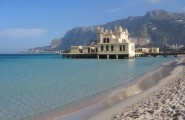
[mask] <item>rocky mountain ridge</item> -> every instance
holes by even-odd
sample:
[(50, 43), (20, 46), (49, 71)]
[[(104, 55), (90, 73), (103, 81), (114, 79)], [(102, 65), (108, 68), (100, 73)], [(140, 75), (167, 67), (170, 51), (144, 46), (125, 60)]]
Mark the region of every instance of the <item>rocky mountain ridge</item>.
[(57, 38), (56, 38), (51, 41), (51, 45), (50, 46), (38, 47), (33, 48), (29, 49), (26, 50), (21, 52), (23, 54), (39, 54), (42, 53), (40, 54), (44, 53), (42, 54), (49, 53), (56, 53), (60, 51), (60, 47), (62, 43), (61, 39)]
[(125, 19), (116, 20), (116, 21), (109, 22), (103, 25), (88, 26), (82, 27), (77, 27), (72, 29), (68, 31), (67, 32), (64, 37), (63, 37), (57, 41), (54, 41), (51, 43), (55, 45), (49, 49), (52, 50), (69, 50), (71, 45), (86, 45), (96, 41), (97, 26), (102, 26), (106, 29), (109, 29), (114, 30), (115, 26), (122, 26), (123, 28), (127, 28), (129, 32), (129, 38), (137, 44), (135, 45), (144, 46), (156, 46), (161, 47), (168, 44), (181, 44), (185, 45), (185, 13), (174, 13), (159, 9), (157, 10), (149, 11), (143, 16), (136, 16), (138, 17), (131, 16)]
[[(144, 16), (140, 16), (136, 17), (131, 16), (125, 19), (118, 20), (111, 22), (107, 22), (109, 23), (102, 25), (98, 26), (102, 26), (106, 29), (110, 29), (114, 30), (115, 25), (116, 26), (122, 26), (123, 28), (127, 28), (130, 34), (129, 38), (137, 44), (137, 45), (144, 46), (155, 46), (162, 47), (163, 45), (170, 44), (185, 44), (185, 13), (174, 13), (158, 9), (160, 10), (148, 11)], [(62, 43), (60, 47), (60, 48), (64, 50), (68, 50), (69, 49), (71, 45), (83, 45), (88, 44), (93, 41), (96, 41), (96, 35), (97, 29), (96, 29), (98, 25), (94, 26), (82, 27), (78, 27), (68, 31), (62, 39), (61, 37)]]

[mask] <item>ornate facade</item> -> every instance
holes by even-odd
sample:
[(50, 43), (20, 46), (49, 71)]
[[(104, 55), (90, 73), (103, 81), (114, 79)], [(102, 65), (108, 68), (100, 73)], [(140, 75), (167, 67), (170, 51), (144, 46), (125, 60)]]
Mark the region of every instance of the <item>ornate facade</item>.
[(120, 25), (118, 28), (116, 26), (114, 32), (111, 31), (113, 30), (109, 30), (102, 28), (104, 27), (98, 27), (98, 31), (97, 36), (98, 39), (97, 44), (97, 49), (98, 49), (97, 53), (97, 57), (99, 58), (103, 57), (112, 58), (121, 58), (119, 57), (133, 58), (135, 55), (135, 44), (130, 42), (129, 39), (129, 34), (127, 29), (123, 29)]
[(123, 29), (120, 25), (117, 29), (117, 27), (115, 27), (115, 31), (105, 29), (105, 31), (103, 27), (98, 27), (97, 38), (97, 44), (92, 46), (71, 46), (71, 50), (70, 53), (66, 54), (63, 54), (63, 55), (75, 57), (84, 57), (82, 58), (89, 57), (93, 58), (95, 57), (99, 59), (100, 58), (108, 58), (106, 59), (113, 58), (117, 58), (115, 59), (124, 58), (129, 58), (127, 59), (134, 58), (135, 56), (135, 44), (130, 42), (129, 39), (129, 34), (127, 29)]

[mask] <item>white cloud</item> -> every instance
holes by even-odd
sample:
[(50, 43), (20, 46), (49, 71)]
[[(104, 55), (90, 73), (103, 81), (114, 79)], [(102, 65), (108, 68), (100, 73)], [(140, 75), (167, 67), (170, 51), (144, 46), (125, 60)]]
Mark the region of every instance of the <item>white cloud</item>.
[(114, 8), (112, 9), (111, 9), (105, 10), (110, 13), (114, 13), (122, 10), (124, 8)]
[(0, 36), (5, 37), (20, 38), (36, 37), (38, 37), (42, 35), (47, 32), (46, 30), (39, 28), (28, 29), (22, 28), (12, 28), (10, 29), (0, 30)]

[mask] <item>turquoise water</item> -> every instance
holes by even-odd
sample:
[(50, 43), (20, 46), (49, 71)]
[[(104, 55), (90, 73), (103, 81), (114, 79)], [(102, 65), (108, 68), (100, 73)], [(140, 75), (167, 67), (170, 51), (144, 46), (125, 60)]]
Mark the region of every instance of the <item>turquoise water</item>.
[(155, 69), (165, 62), (175, 60), (175, 57), (153, 57), (130, 59), (121, 59), (117, 60), (113, 59), (108, 60), (104, 59), (61, 59), (60, 55), (0, 55), (0, 120), (17, 120), (24, 119), (30, 116), (47, 112), (52, 110), (56, 108), (64, 106), (68, 104), (103, 91), (111, 89), (127, 83), (131, 81), (135, 78), (147, 72)]

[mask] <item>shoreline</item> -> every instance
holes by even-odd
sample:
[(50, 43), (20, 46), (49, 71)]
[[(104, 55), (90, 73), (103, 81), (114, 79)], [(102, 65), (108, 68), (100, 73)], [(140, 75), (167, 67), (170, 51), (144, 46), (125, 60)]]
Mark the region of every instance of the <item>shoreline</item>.
[[(141, 76), (132, 82), (128, 84), (125, 86), (120, 87), (117, 89), (116, 89), (109, 93), (109, 94), (105, 100), (99, 102), (94, 105), (80, 110), (63, 116), (54, 120), (72, 120), (76, 118), (76, 119), (85, 120), (89, 119), (103, 111), (104, 111), (128, 99), (128, 98), (140, 93), (145, 90), (150, 88), (149, 84), (148, 87), (149, 88), (144, 88), (140, 82), (145, 81), (145, 82), (143, 83), (147, 83), (146, 81), (148, 78), (152, 78), (154, 79), (150, 81), (154, 81), (156, 82), (152, 83), (152, 86), (156, 85), (160, 79), (161, 79), (167, 76), (176, 66), (172, 65), (173, 64), (174, 64), (178, 61), (171, 61), (166, 63), (164, 63), (168, 65), (162, 65), (158, 68)], [(156, 74), (158, 74), (159, 77), (155, 78)], [(143, 88), (141, 89), (139, 89), (139, 87)], [(168, 74), (166, 74), (167, 72)], [(138, 84), (139, 82), (140, 84)], [(137, 85), (141, 85), (139, 86)], [(162, 71), (164, 72), (161, 72)]]
[[(149, 96), (149, 99), (154, 92), (159, 90), (163, 88), (163, 86), (168, 86), (166, 85), (174, 80), (178, 80), (181, 75), (184, 74), (183, 72), (185, 69), (185, 65), (184, 67), (185, 61), (185, 57), (184, 57), (179, 58), (182, 59), (173, 67), (175, 67), (174, 70), (173, 70), (170, 72), (171, 74), (167, 76), (160, 80), (159, 81), (157, 84), (150, 88), (136, 95), (132, 96), (118, 104), (110, 108), (105, 110), (98, 114), (90, 118), (89, 120), (110, 120), (115, 119), (113, 120), (118, 120), (120, 114), (121, 116), (124, 112), (122, 111), (126, 111), (128, 109), (130, 110), (135, 105), (137, 106), (138, 103), (143, 101), (147, 99)], [(142, 82), (141, 85), (143, 85)], [(128, 119), (127, 117), (126, 119)], [(139, 119), (141, 119), (140, 117)], [(141, 107), (141, 104), (140, 105)], [(128, 114), (128, 111), (127, 112)]]
[[(97, 116), (100, 112), (103, 112), (127, 100), (128, 99), (132, 98), (134, 96), (138, 96), (135, 94), (140, 94), (147, 90), (148, 89), (152, 89), (149, 87), (154, 86), (158, 83), (160, 79), (164, 78), (167, 76), (169, 76), (169, 72), (174, 71), (175, 66), (173, 64), (178, 61), (176, 60), (177, 61), (172, 61), (168, 62), (154, 70), (145, 74), (140, 76), (130, 83), (126, 84), (128, 85), (121, 86), (116, 89), (112, 89), (96, 95), (91, 96), (86, 99), (77, 102), (67, 107), (67, 108), (55, 110), (46, 114), (39, 115), (36, 117), (30, 117), (32, 118), (27, 120), (73, 120), (75, 119), (86, 120), (91, 118), (93, 120), (93, 117)], [(151, 82), (147, 82), (148, 80), (147, 81), (148, 78), (153, 79), (149, 81)], [(177, 58), (180, 59), (182, 58)], [(157, 76), (159, 77), (154, 77)]]

